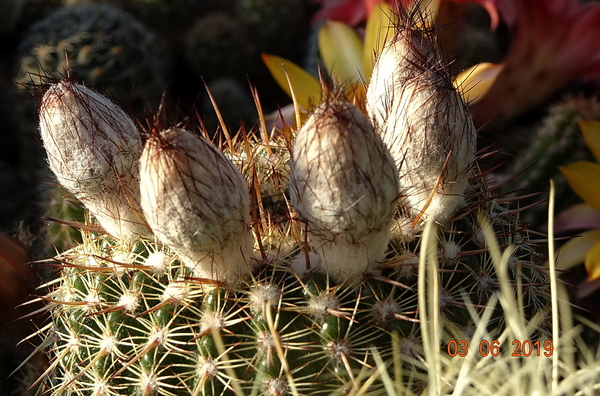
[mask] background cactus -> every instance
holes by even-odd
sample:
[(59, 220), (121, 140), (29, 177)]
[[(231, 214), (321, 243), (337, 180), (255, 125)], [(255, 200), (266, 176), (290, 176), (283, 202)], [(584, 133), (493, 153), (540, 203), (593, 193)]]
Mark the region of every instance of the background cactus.
[(215, 11), (198, 20), (187, 34), (186, 41), (186, 56), (197, 75), (209, 79), (229, 75), (243, 81), (245, 75), (248, 71), (248, 64), (256, 48), (248, 38), (248, 32), (236, 17), (221, 11)]
[[(518, 195), (525, 195), (538, 193), (547, 189), (547, 183), (550, 178), (555, 181), (556, 195), (561, 198), (556, 207), (557, 213), (580, 201), (578, 197), (573, 193), (559, 170), (559, 166), (564, 166), (579, 160), (594, 160), (582, 137), (578, 122), (582, 120), (600, 120), (600, 103), (597, 98), (589, 98), (582, 96), (573, 96), (563, 99), (552, 106), (538, 127), (533, 129), (533, 134), (526, 134), (527, 139), (520, 144), (528, 149), (519, 151), (509, 163), (504, 178), (509, 179), (513, 176), (522, 172), (521, 176), (506, 185), (505, 190), (518, 190)], [(533, 224), (543, 224), (547, 218), (547, 205), (539, 205), (526, 212), (525, 220)], [(538, 196), (522, 201), (522, 207), (539, 201)]]
[(233, 78), (221, 78), (210, 81), (207, 81), (207, 93), (202, 99), (200, 109), (207, 130), (215, 132), (220, 125), (213, 103), (208, 94), (210, 92), (225, 123), (229, 130), (238, 130), (241, 123), (247, 123), (250, 127), (257, 116), (256, 109), (251, 95), (244, 85)]
[[(566, 351), (567, 359), (497, 357), (488, 359), (478, 356), (477, 339), (532, 340), (549, 338), (548, 280), (535, 244), (546, 244), (518, 225), (520, 218), (474, 165), (464, 193), (464, 205), (438, 224), (437, 246), (419, 230), (411, 241), (395, 229), (384, 256), (374, 272), (352, 286), (323, 274), (322, 260), (313, 244), (308, 244), (307, 225), (291, 205), (289, 182), (291, 154), (298, 129), (287, 126), (270, 130), (261, 126), (259, 136), (248, 130), (235, 136), (217, 136), (226, 143), (216, 145), (241, 171), (250, 189), (250, 227), (254, 241), (254, 255), (250, 258), (251, 274), (240, 283), (226, 285), (195, 277), (192, 269), (182, 263), (181, 254), (164, 246), (151, 235), (129, 243), (103, 232), (94, 219), (80, 231), (81, 244), (60, 255), (47, 267), (56, 270), (56, 278), (35, 294), (47, 303), (45, 320), (36, 334), (42, 341), (37, 353), (16, 377), (27, 387), (32, 383), (29, 367), (43, 351), (48, 355), (40, 382), (49, 394), (96, 395), (151, 394), (170, 395), (251, 393), (352, 394), (469, 394), (593, 394), (597, 386), (598, 356), (586, 349), (573, 360), (569, 342), (576, 332), (564, 326), (564, 337), (549, 339)], [(16, 34), (11, 33), (3, 43), (0, 72), (14, 71), (15, 48), (11, 48), (43, 7), (28, 7)], [(178, 82), (171, 94), (184, 96), (183, 107), (198, 97), (203, 84), (181, 63), (175, 72)], [(445, 343), (462, 339), (472, 341), (470, 356), (450, 358)], [(507, 274), (497, 268), (492, 246), (495, 239), (511, 253), (500, 260), (507, 265)], [(485, 234), (476, 214), (481, 212), (491, 217), (496, 235)], [(183, 26), (170, 30), (155, 23), (156, 31), (184, 41)], [(168, 127), (156, 120), (142, 136), (142, 141)], [(24, 395), (23, 386), (12, 388), (13, 380), (1, 383), (2, 392)], [(497, 302), (494, 294), (503, 288), (519, 299)], [(424, 297), (441, 310), (441, 316), (422, 308)], [(274, 92), (258, 87), (262, 99), (273, 105)], [(44, 0), (44, 10), (64, 5), (60, 0)], [(561, 321), (569, 322), (570, 307), (561, 312)], [(559, 361), (558, 371), (550, 367), (554, 361)], [(28, 0), (28, 4), (43, 4), (41, 0)], [(427, 268), (427, 278), (416, 272)], [(179, 111), (167, 105), (167, 113)], [(533, 319), (515, 327), (524, 318)], [(24, 185), (12, 183), (22, 192)], [(244, 367), (259, 366), (251, 372)], [(422, 283), (430, 286), (425, 292)]]
[(168, 85), (167, 71), (168, 65), (166, 51), (159, 43), (154, 35), (131, 15), (109, 4), (97, 4), (86, 2), (78, 5), (70, 6), (59, 9), (32, 26), (19, 48), (19, 60), (16, 83), (24, 87), (30, 87), (69, 75), (82, 81), (90, 86), (110, 93), (126, 107), (141, 110), (157, 103)]

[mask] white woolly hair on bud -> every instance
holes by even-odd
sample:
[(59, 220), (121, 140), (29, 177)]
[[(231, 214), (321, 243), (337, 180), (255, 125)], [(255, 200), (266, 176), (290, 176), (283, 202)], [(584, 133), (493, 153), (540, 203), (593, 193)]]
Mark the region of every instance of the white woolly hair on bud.
[(464, 195), (476, 155), (476, 131), (466, 105), (454, 87), (433, 31), (427, 28), (427, 22), (422, 13), (412, 10), (403, 15), (394, 38), (387, 44), (376, 62), (366, 96), (366, 109), (376, 128), (389, 148), (398, 168), (400, 184), (400, 211), (405, 223), (413, 223), (403, 231), (409, 234), (415, 232), (415, 226), (424, 224), (425, 219), (432, 217), (439, 222), (447, 220), (464, 200)]
[(249, 191), (241, 172), (212, 144), (205, 139), (181, 128), (174, 128), (149, 136), (140, 159), (141, 190), (141, 204), (145, 218), (159, 241), (177, 253), (187, 267), (192, 269), (197, 277), (228, 283), (236, 283), (251, 272), (249, 262), (253, 252), (253, 239), (250, 229)]
[(108, 233), (126, 239), (135, 239), (137, 235), (148, 234), (139, 205), (139, 167), (138, 163), (142, 148), (142, 140), (136, 126), (120, 107), (107, 98), (84, 86), (67, 81), (62, 81), (51, 86), (44, 95), (40, 105), (40, 129), (43, 143), (48, 155), (49, 166), (63, 186), (85, 205)]
[(307, 224), (307, 232), (313, 246), (321, 258), (321, 265), (335, 282), (356, 281), (367, 272), (375, 272), (379, 261), (383, 259), (391, 233), (391, 224), (398, 194), (398, 174), (391, 155), (365, 115), (354, 105), (339, 101), (326, 101), (318, 107), (298, 132), (293, 149), (290, 180), (291, 203), (300, 216)]

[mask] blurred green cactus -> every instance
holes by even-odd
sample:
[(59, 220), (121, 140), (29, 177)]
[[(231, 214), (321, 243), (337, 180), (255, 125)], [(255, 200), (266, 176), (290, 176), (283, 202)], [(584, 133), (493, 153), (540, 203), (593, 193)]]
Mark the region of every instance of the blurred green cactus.
[(33, 25), (19, 46), (19, 58), (16, 83), (25, 88), (42, 84), (59, 79), (67, 75), (88, 85), (109, 93), (126, 107), (138, 110), (157, 103), (168, 86), (168, 56), (166, 50), (159, 43), (153, 34), (131, 15), (109, 4), (98, 4), (86, 2), (81, 4), (58, 9), (42, 20)]
[[(597, 98), (588, 98), (581, 96), (572, 96), (564, 99), (552, 106), (539, 126), (529, 135), (525, 144), (526, 149), (520, 150), (506, 171), (505, 179), (523, 172), (523, 174), (507, 185), (505, 189), (518, 190), (518, 195), (527, 195), (547, 190), (549, 179), (554, 179), (557, 198), (556, 211), (561, 211), (578, 202), (578, 198), (572, 191), (559, 170), (559, 166), (565, 166), (573, 162), (581, 160), (593, 160), (593, 156), (587, 147), (582, 137), (578, 122), (582, 120), (600, 120), (600, 103)], [(525, 220), (534, 224), (541, 224), (547, 220), (547, 208), (545, 204), (532, 208), (526, 214)], [(539, 197), (520, 201), (522, 206), (534, 203), (540, 200)]]
[(244, 81), (253, 54), (256, 49), (249, 39), (247, 31), (236, 17), (221, 11), (209, 13), (197, 21), (187, 34), (185, 55), (197, 76), (210, 80), (219, 77), (229, 76)]

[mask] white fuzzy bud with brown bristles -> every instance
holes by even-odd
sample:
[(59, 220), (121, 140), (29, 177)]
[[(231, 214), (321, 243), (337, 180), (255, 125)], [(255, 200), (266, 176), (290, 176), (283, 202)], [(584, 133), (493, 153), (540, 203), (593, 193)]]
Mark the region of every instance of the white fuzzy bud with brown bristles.
[(228, 283), (236, 283), (250, 272), (250, 261), (253, 251), (253, 239), (250, 229), (249, 191), (241, 173), (217, 148), (205, 139), (182, 129), (175, 128), (150, 136), (146, 143), (140, 160), (141, 190), (141, 204), (145, 218), (158, 240), (177, 253), (184, 263), (194, 271), (195, 276)]
[(426, 25), (424, 20), (416, 21), (410, 16), (406, 16), (404, 25), (399, 27), (396, 35), (385, 48), (376, 62), (366, 96), (368, 113), (394, 158), (399, 171), (401, 206), (402, 215), (414, 226), (432, 216), (438, 223), (447, 220), (464, 200), (464, 194), (475, 158), (476, 148), (476, 131), (466, 105), (454, 87), (433, 33), (422, 27)]
[(322, 103), (309, 118), (298, 133), (293, 150), (290, 180), (292, 205), (307, 224), (307, 231), (313, 246), (321, 257), (321, 265), (335, 282), (358, 280), (365, 272), (375, 272), (379, 261), (383, 259), (390, 236), (391, 224), (398, 193), (398, 177), (394, 161), (381, 139), (374, 130), (367, 117), (354, 105), (342, 102)]
[(138, 234), (147, 234), (147, 229), (141, 215), (139, 204), (139, 167), (138, 163), (142, 148), (141, 137), (133, 121), (125, 114), (121, 108), (107, 98), (84, 86), (64, 81), (51, 86), (45, 94), (40, 105), (40, 130), (50, 167), (61, 184), (85, 205), (109, 234), (130, 240)]

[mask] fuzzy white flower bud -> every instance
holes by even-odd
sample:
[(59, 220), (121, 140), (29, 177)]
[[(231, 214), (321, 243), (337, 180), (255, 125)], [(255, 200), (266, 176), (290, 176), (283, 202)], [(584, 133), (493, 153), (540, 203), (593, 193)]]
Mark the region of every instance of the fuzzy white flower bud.
[(292, 204), (307, 224), (307, 232), (315, 249), (321, 257), (321, 265), (336, 282), (354, 281), (367, 272), (373, 272), (384, 255), (390, 236), (391, 224), (398, 192), (398, 176), (392, 157), (365, 115), (358, 108), (348, 103), (334, 102), (321, 104), (309, 118), (298, 133), (293, 150), (290, 183)]
[(214, 145), (202, 138), (182, 129), (172, 129), (149, 137), (140, 160), (141, 181), (140, 185), (142, 210), (148, 222), (158, 240), (177, 253), (186, 265), (191, 268), (198, 277), (233, 283), (240, 281), (243, 276), (250, 273), (249, 261), (253, 251), (253, 241), (250, 229), (249, 191), (241, 173)]
[(84, 86), (65, 81), (52, 85), (42, 99), (40, 107), (40, 130), (44, 146), (48, 154), (48, 161), (59, 182), (86, 206), (108, 233), (131, 240), (136, 234), (146, 234), (147, 230), (139, 206), (139, 171), (138, 162), (142, 147), (141, 137), (133, 121), (125, 114), (121, 108), (107, 98)]
[(400, 189), (402, 214), (414, 225), (431, 216), (439, 222), (446, 221), (462, 201), (475, 158), (476, 146), (476, 131), (467, 108), (459, 94), (454, 88), (443, 59), (432, 32), (425, 30), (424, 20), (420, 23), (407, 16), (403, 26), (399, 27), (396, 35), (384, 49), (376, 63), (367, 92), (367, 111), (383, 140), (389, 148), (399, 170)]

